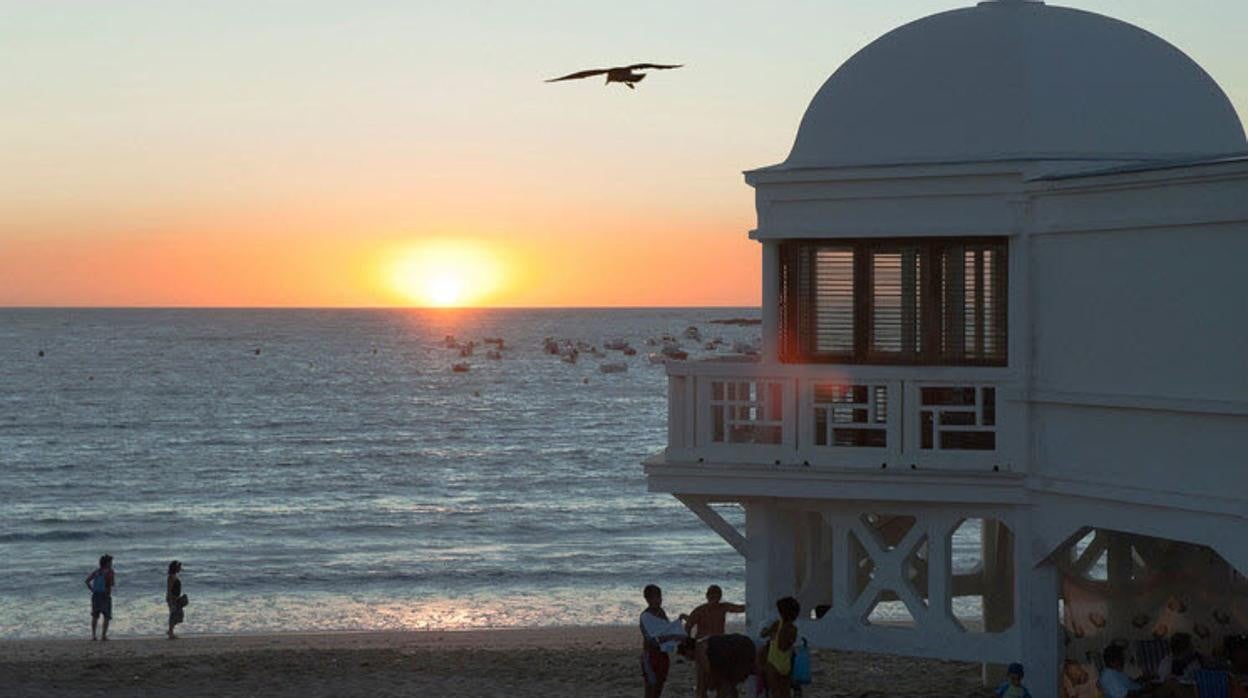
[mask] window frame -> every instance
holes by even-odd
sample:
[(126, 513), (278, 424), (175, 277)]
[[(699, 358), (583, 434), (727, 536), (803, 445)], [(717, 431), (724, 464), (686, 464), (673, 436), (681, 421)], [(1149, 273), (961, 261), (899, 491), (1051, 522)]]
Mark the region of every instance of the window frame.
[[(967, 236), (962, 237), (830, 238), (784, 240), (779, 245), (779, 356), (781, 363), (806, 364), (830, 363), (874, 365), (917, 365), (1006, 367), (1009, 362), (1009, 275), (1010, 243), (1008, 236)], [(1000, 350), (992, 356), (950, 356), (943, 347), (943, 327), (951, 306), (945, 303), (941, 259), (948, 251), (969, 248), (993, 248), (1000, 253), (989, 289), (978, 288), (975, 296), (980, 304), (987, 297), (995, 311), (983, 320), (985, 326), (975, 336), (979, 345), (990, 332), (1000, 343)], [(895, 253), (918, 249), (916, 316), (919, 350), (914, 352), (879, 352), (872, 348), (875, 314), (874, 275), (873, 262), (875, 253)], [(813, 348), (818, 338), (813, 329), (815, 291), (814, 258), (820, 248), (852, 248), (853, 332), (852, 351), (818, 351)], [(799, 269), (803, 261), (810, 266), (805, 270)]]

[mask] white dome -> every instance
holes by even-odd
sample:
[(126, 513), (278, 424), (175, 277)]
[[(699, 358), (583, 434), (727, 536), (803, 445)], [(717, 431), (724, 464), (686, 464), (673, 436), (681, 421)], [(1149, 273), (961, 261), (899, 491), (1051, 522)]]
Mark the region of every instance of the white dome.
[(1016, 159), (1163, 159), (1221, 154), (1246, 150), (1243, 126), (1226, 96), (1209, 75), (1177, 48), (1137, 27), (1093, 13), (1018, 0), (1002, 0), (933, 15), (898, 28), (868, 45), (847, 61), (823, 84), (805, 113), (792, 152), (781, 168), (789, 168)]

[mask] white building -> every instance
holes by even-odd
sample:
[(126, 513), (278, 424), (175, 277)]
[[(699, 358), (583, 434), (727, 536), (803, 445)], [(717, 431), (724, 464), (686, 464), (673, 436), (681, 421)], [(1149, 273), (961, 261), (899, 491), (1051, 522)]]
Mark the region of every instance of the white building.
[[(1185, 54), (1147, 31), (1097, 14), (1018, 0), (999, 0), (930, 16), (892, 31), (854, 55), (827, 80), (808, 107), (787, 161), (745, 173), (756, 193), (758, 226), (750, 235), (762, 244), (764, 353), (761, 362), (698, 362), (669, 364), (669, 445), (645, 465), (650, 490), (676, 495), (746, 558), (748, 621), (755, 626), (788, 593), (822, 616), (803, 620), (803, 634), (826, 647), (995, 663), (1024, 661), (1033, 695), (1055, 696), (1063, 659), (1093, 667), (1105, 643), (1127, 642), (1130, 674), (1151, 663), (1149, 638), (1190, 631), (1208, 651), (1248, 623), (1240, 570), (1248, 570), (1248, 384), (1248, 154), (1242, 123), (1219, 86)], [(740, 503), (746, 513), (743, 532), (718, 515), (716, 503)], [(977, 549), (952, 550), (969, 539)]]

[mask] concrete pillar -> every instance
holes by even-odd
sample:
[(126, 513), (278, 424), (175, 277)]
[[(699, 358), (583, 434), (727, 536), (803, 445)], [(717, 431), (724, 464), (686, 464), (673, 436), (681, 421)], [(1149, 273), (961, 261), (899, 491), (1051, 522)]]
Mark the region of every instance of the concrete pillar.
[(1106, 531), (1105, 535), (1110, 536), (1106, 551), (1107, 582), (1109, 597), (1105, 638), (1130, 637), (1134, 632), (1130, 624), (1132, 614), (1130, 580), (1133, 563), (1131, 556), (1131, 540), (1129, 535), (1123, 533)]
[(1026, 685), (1033, 696), (1058, 696), (1063, 653), (1058, 603), (1060, 584), (1058, 569), (1051, 560), (1032, 567), (1021, 561), (1017, 568), (1019, 598), (1019, 626), (1021, 642), (1021, 658), (1026, 670)]
[[(992, 519), (982, 519), (981, 546), (983, 565), (981, 578), (984, 631), (991, 633), (1006, 631), (1016, 622), (1014, 612), (1016, 587), (1015, 556), (1014, 550), (1015, 537), (1003, 523)], [(983, 680), (985, 685), (994, 687), (1005, 679), (1006, 666), (983, 664)]]
[(775, 602), (779, 597), (796, 594), (795, 555), (796, 532), (794, 527), (795, 518), (791, 513), (780, 510), (772, 500), (756, 500), (745, 503), (747, 548), (749, 553), (746, 562), (746, 621), (750, 634), (757, 634), (766, 619), (775, 615)]
[(780, 318), (779, 314), (780, 280), (779, 256), (778, 243), (765, 241), (762, 245), (762, 285), (761, 326), (762, 338), (761, 355), (764, 362), (778, 362)]
[(983, 587), (983, 611), (985, 632), (1002, 632), (1014, 624), (1014, 536), (1004, 524), (995, 520), (984, 519), (982, 531)]

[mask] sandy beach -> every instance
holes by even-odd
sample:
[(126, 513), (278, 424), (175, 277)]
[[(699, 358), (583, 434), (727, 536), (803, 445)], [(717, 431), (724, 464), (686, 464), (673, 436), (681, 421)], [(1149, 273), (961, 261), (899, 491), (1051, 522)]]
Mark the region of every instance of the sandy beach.
[[(0, 695), (7, 696), (219, 696), (223, 695), (308, 696), (391, 696), (432, 695), (457, 696), (639, 696), (636, 628), (607, 626), (424, 632), (378, 632), (215, 636), (190, 634), (172, 643), (162, 637), (116, 638), (104, 643), (84, 639), (18, 640), (0, 642)], [(977, 665), (820, 651), (815, 654), (815, 683), (806, 696), (849, 696), (948, 697), (982, 696)], [(692, 672), (688, 663), (674, 662), (665, 696), (692, 696)]]

